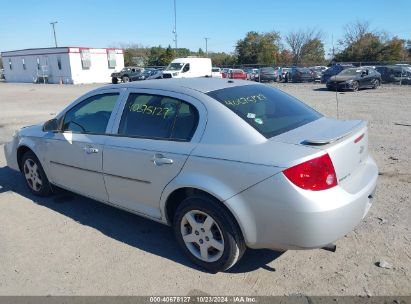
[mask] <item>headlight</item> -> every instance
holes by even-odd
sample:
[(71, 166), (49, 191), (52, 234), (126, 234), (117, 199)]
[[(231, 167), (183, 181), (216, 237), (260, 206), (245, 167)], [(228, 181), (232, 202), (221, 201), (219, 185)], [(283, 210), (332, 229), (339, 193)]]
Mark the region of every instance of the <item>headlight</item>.
[(180, 75), (179, 74), (179, 72), (175, 72), (171, 75), (176, 76)]

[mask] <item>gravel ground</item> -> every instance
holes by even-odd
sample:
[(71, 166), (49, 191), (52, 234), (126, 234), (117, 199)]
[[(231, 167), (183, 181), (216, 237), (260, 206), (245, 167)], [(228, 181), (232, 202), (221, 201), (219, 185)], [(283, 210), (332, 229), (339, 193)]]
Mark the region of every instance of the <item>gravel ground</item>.
[(249, 250), (238, 265), (227, 273), (207, 274), (198, 269), (182, 256), (173, 238), (172, 231), (167, 227), (82, 197), (63, 191), (50, 198), (36, 198), (29, 193), (21, 176), (6, 167), (2, 146), (19, 127), (47, 120), (74, 99), (97, 85), (72, 86), (0, 83), (0, 295), (250, 295), (385, 295), (390, 296), (411, 295), (411, 240), (410, 227), (411, 219), (410, 204), (411, 182), (411, 87), (386, 86), (376, 90), (365, 90), (357, 92), (337, 93), (326, 91), (320, 84), (273, 84), (281, 89), (301, 99), (324, 114), (333, 117), (337, 117), (336, 96), (339, 102), (339, 119), (368, 119), (370, 151), (379, 165), (380, 175), (374, 204), (365, 220), (353, 231), (337, 242), (337, 252), (333, 253), (322, 250), (276, 252), (268, 250)]

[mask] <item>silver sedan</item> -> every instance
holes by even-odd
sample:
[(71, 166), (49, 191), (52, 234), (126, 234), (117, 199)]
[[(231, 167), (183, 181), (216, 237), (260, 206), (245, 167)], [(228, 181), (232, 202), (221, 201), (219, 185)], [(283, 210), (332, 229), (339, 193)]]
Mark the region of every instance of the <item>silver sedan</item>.
[(366, 122), (358, 120), (337, 120), (325, 117), (293, 97), (269, 86), (238, 80), (198, 78), (157, 80), (103, 87), (90, 92), (76, 100), (54, 118), (44, 124), (22, 128), (4, 148), (8, 167), (21, 171), (30, 190), (37, 195), (50, 195), (57, 186), (151, 219), (172, 226), (178, 243), (191, 260), (211, 272), (226, 270), (237, 262), (247, 248), (304, 249), (325, 247), (350, 231), (364, 218), (370, 208), (379, 170), (368, 152), (368, 134)]

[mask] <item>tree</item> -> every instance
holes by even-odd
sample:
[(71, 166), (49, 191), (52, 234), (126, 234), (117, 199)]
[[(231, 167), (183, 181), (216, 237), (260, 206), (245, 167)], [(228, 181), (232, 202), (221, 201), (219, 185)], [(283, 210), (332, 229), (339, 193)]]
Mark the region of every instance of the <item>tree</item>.
[(157, 65), (163, 66), (167, 66), (174, 58), (174, 53), (170, 45), (169, 45), (165, 51), (163, 52), (162, 53), (159, 58), (159, 64)]
[(411, 60), (411, 40), (407, 40), (406, 45), (406, 51), (407, 49), (409, 59)]
[(205, 56), (205, 54), (203, 50), (201, 49), (203, 48), (199, 48), (198, 52), (198, 56), (203, 56), (201, 57)]
[(293, 61), (293, 54), (288, 49), (284, 49), (280, 52), (279, 56), (279, 60), (278, 63), (282, 65), (291, 65)]
[(233, 54), (228, 54), (223, 52), (219, 53), (210, 53), (209, 51), (209, 58), (211, 58), (213, 66), (232, 66), (236, 64), (237, 60), (236, 56)]
[(150, 66), (161, 66), (160, 57), (164, 51), (164, 49), (160, 46), (156, 47), (151, 47), (149, 51), (148, 63), (146, 63)]
[(335, 61), (362, 62), (395, 61), (402, 61), (406, 59), (407, 55), (405, 41), (396, 37), (391, 38), (384, 32), (380, 33), (370, 29), (368, 21), (357, 21), (346, 26), (344, 37), (338, 42), (342, 49), (334, 58)]
[(323, 43), (320, 39), (316, 38), (306, 42), (303, 46), (301, 52), (301, 59), (303, 63), (310, 64), (320, 64), (324, 63), (325, 59), (324, 56), (325, 52)]
[(286, 36), (285, 39), (291, 50), (293, 57), (293, 64), (297, 65), (306, 60), (313, 62), (320, 62), (324, 61), (324, 46), (321, 39), (322, 37), (322, 33), (313, 29), (309, 29), (305, 30), (301, 30), (289, 32)]
[(238, 63), (243, 64), (267, 64), (265, 65), (274, 64), (277, 62), (279, 50), (280, 42), (280, 34), (277, 32), (259, 33), (252, 31), (247, 33), (245, 38), (237, 42), (236, 47), (236, 52)]

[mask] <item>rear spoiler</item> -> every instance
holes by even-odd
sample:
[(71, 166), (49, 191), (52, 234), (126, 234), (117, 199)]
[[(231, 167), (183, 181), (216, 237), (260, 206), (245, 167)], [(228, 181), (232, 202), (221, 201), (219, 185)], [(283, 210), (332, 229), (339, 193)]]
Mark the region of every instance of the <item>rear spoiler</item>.
[(341, 120), (328, 120), (326, 125), (324, 125), (324, 129), (319, 130), (316, 134), (312, 135), (308, 138), (303, 140), (300, 144), (307, 145), (312, 145), (316, 146), (329, 144), (337, 141), (351, 134), (367, 125), (367, 121), (357, 120), (349, 120), (345, 121)]

